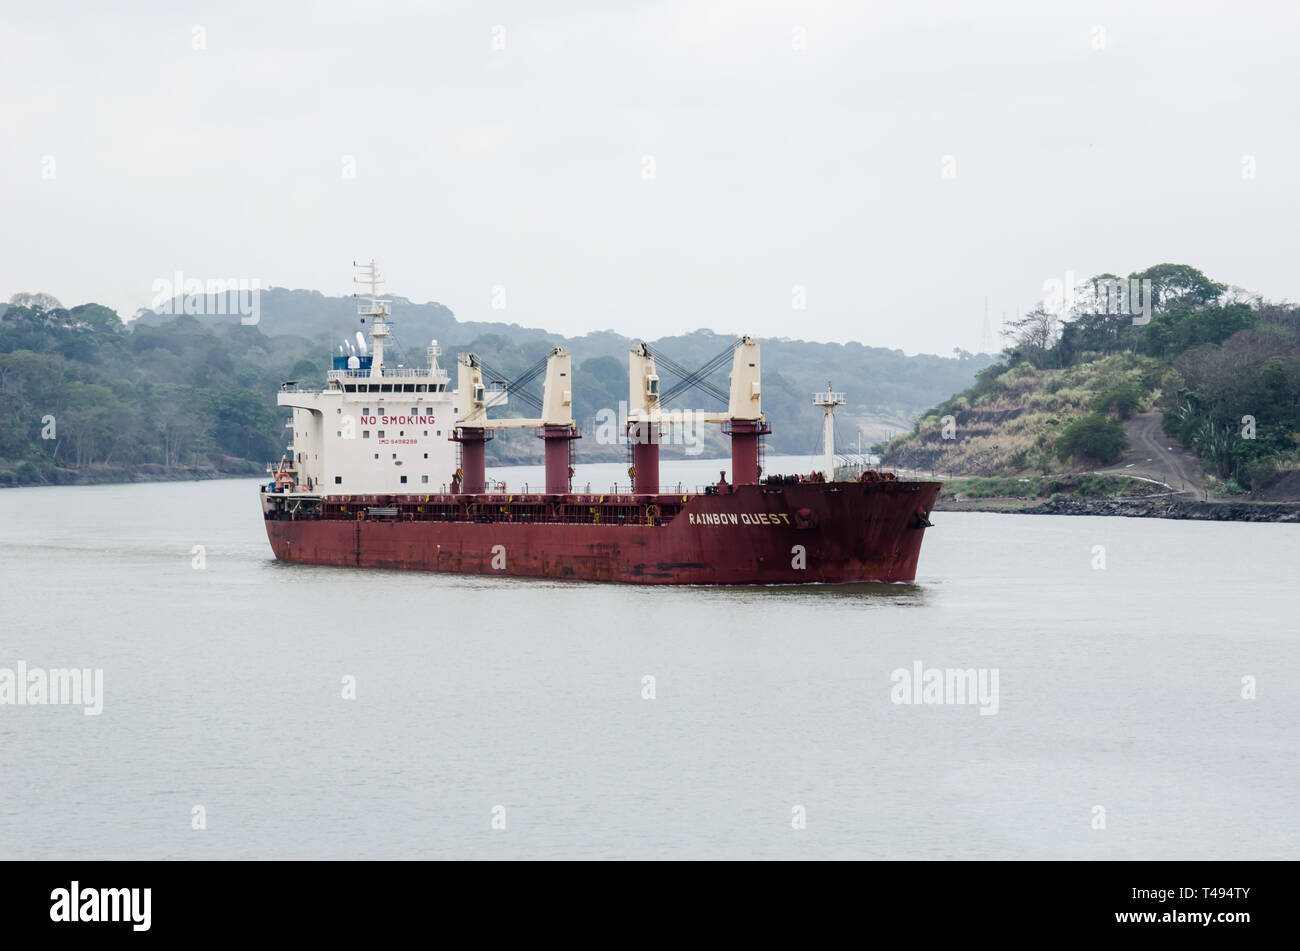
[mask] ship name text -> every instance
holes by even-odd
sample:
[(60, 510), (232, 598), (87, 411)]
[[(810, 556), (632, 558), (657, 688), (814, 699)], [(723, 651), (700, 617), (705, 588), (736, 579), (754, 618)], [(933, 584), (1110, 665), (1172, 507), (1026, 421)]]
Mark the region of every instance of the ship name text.
[(688, 513), (688, 524), (711, 525), (772, 525), (777, 526), (790, 524), (790, 516), (785, 513)]

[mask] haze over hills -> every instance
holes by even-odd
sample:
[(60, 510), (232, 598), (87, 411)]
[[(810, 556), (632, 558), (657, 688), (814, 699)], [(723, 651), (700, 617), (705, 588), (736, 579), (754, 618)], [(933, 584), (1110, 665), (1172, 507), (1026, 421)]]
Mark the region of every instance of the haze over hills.
[[(112, 310), (92, 303), (69, 308), (47, 295), (20, 294), (0, 311), (0, 389), (8, 403), (0, 418), (0, 482), (24, 483), (170, 476), (175, 469), (254, 471), (283, 452), (287, 412), (275, 406), (275, 393), (284, 380), (321, 385), (333, 355), (362, 328), (353, 298), (277, 288), (260, 292), (256, 323), (243, 323), (234, 302), (199, 297), (178, 315), (144, 310), (126, 324)], [(992, 358), (962, 352), (957, 356), (908, 356), (900, 351), (862, 345), (763, 339), (764, 408), (774, 431), (766, 444), (774, 453), (810, 453), (820, 446), (820, 415), (810, 396), (830, 383), (849, 396), (836, 433), (841, 449), (873, 441), (909, 426), (921, 411), (970, 384)], [(511, 323), (458, 321), (446, 306), (391, 297), (395, 342), (389, 361), (422, 366), (429, 341), (438, 339), (448, 368), (459, 352), (474, 352), (509, 380), (544, 357), (553, 345), (569, 348), (575, 364), (575, 418), (591, 438), (600, 414), (618, 413), (627, 396), (627, 354), (633, 338), (609, 330), (571, 338)], [(737, 336), (702, 330), (653, 342), (662, 353), (691, 369), (732, 346)], [(539, 449), (528, 433), (505, 433), (491, 443), (491, 462), (537, 462)], [(587, 437), (579, 447), (580, 461), (622, 460), (626, 447)], [(728, 446), (716, 427), (705, 427), (701, 455), (725, 455)], [(669, 407), (709, 410), (721, 408), (693, 390)], [(46, 416), (57, 419), (57, 438), (42, 434)], [(728, 366), (709, 378), (725, 389)], [(666, 457), (686, 451), (668, 442)]]
[[(920, 411), (972, 382), (976, 373), (994, 360), (991, 356), (906, 356), (902, 351), (854, 343), (842, 344), (766, 338), (762, 342), (765, 386), (764, 407), (775, 429), (769, 447), (778, 452), (808, 452), (818, 449), (820, 412), (811, 406), (811, 393), (830, 384), (849, 393), (849, 403), (839, 415), (842, 445), (857, 444), (859, 432), (864, 446), (910, 425)], [(575, 368), (575, 417), (590, 436), (595, 415), (606, 407), (615, 411), (627, 397), (627, 357), (635, 338), (608, 329), (572, 338), (505, 321), (459, 321), (448, 307), (436, 302), (418, 303), (390, 294), (396, 353), (392, 361), (423, 365), (425, 347), (434, 339), (444, 348), (443, 366), (451, 367), (457, 353), (472, 352), (511, 377), (544, 357), (551, 347), (564, 346), (573, 356)], [(261, 292), (258, 330), (269, 336), (293, 335), (317, 347), (304, 358), (316, 365), (316, 376), (303, 373), (303, 383), (323, 377), (326, 361), (364, 328), (357, 315), (357, 300), (351, 296), (329, 297), (315, 291), (272, 288)], [(652, 341), (660, 351), (694, 369), (729, 347), (739, 335), (702, 330)], [(503, 433), (494, 442), (494, 453), (527, 461), (536, 452), (525, 433)], [(691, 391), (672, 404), (674, 408), (719, 409)], [(591, 458), (621, 458), (622, 450), (608, 451), (589, 442), (581, 450)], [(230, 325), (230, 315), (196, 316), (200, 324), (216, 328)], [(157, 326), (171, 316), (144, 310), (136, 320)], [(711, 433), (712, 450), (725, 456), (726, 444), (717, 433)], [(725, 390), (726, 366), (709, 379)], [(172, 310), (184, 309), (179, 300)]]

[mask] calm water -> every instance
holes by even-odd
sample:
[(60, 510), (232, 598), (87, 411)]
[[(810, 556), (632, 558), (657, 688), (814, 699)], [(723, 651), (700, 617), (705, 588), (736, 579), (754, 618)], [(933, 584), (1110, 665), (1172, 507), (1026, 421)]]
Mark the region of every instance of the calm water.
[[(1300, 560), (1300, 528), (1289, 526), (937, 513), (915, 585), (822, 589), (653, 589), (289, 566), (271, 560), (251, 480), (0, 491), (0, 667), (102, 667), (103, 715), (60, 706), (0, 706), (0, 858), (475, 857), (1296, 858), (1300, 852), (1300, 659), (1295, 572)], [(981, 717), (978, 707), (894, 705), (890, 673), (919, 661), (927, 667), (998, 668), (999, 713)], [(695, 461), (664, 476), (703, 480), (718, 464)], [(589, 467), (579, 477), (615, 479), (624, 467)], [(1258, 699), (1241, 699), (1243, 675), (1257, 677)], [(207, 830), (190, 829), (194, 806), (206, 809)], [(356, 677), (356, 700), (341, 698), (343, 677)], [(192, 568), (194, 545), (206, 546), (206, 569)], [(1106, 570), (1092, 569), (1096, 545), (1105, 546)], [(505, 830), (492, 829), (493, 807), (504, 806)], [(642, 699), (643, 677), (654, 676), (655, 699)], [(792, 829), (794, 807), (806, 810), (806, 829)], [(1104, 806), (1106, 829), (1092, 829), (1095, 806)]]

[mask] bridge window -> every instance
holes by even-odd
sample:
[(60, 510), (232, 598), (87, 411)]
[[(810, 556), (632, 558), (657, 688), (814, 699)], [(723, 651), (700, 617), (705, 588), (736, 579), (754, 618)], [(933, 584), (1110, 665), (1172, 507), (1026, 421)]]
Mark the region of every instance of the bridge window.
[(362, 411), (361, 411), (363, 415), (369, 415), (369, 408), (367, 407), (363, 407)]
[(363, 430), (363, 434), (362, 438), (365, 439), (369, 439), (370, 437), (370, 431), (368, 430)]
[(415, 392), (415, 384), (406, 384), (402, 387), (404, 392)]
[(377, 434), (379, 439), (381, 439), (385, 438), (385, 431), (383, 430), (379, 430)]
[(410, 411), (410, 415), (417, 415), (418, 413), (418, 407), (412, 407)]

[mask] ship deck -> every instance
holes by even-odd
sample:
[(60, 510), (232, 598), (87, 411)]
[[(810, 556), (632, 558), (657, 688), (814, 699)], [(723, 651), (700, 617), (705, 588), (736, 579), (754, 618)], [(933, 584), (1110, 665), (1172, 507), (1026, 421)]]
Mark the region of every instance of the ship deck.
[(526, 493), (310, 495), (291, 493), (263, 493), (265, 515), (269, 519), (296, 519), (486, 523), (506, 522), (543, 524), (667, 525), (694, 503), (702, 503), (711, 509), (730, 501), (793, 494), (807, 498), (807, 494), (904, 494), (917, 492), (930, 483), (883, 480), (866, 482), (826, 483), (810, 482), (708, 487), (705, 492), (641, 494), (596, 493), (562, 494)]

